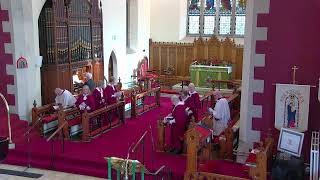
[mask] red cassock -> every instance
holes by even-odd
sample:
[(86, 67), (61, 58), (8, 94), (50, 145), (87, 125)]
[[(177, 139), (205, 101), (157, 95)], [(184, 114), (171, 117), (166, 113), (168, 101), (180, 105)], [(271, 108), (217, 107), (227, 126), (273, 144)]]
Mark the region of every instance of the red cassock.
[(93, 98), (94, 96), (95, 103), (95, 107), (98, 109), (103, 107), (104, 105), (104, 101), (105, 101), (103, 97), (104, 92), (102, 88), (101, 90), (97, 88), (96, 87), (92, 93)]
[(185, 105), (181, 104), (179, 104), (173, 109), (172, 114), (172, 115), (175, 120), (175, 124), (174, 122), (171, 126), (171, 143), (172, 147), (178, 150), (181, 150), (182, 146), (182, 142), (186, 128), (187, 120), (187, 116), (185, 110), (186, 109)]
[[(79, 95), (77, 100), (75, 104), (76, 104), (76, 106), (80, 109), (79, 105), (80, 106), (83, 103), (85, 103), (86, 106), (90, 107), (90, 111), (89, 109), (88, 112), (91, 112), (95, 110), (95, 101), (93, 96), (91, 95), (87, 95), (85, 99), (82, 93), (81, 95)], [(85, 110), (80, 110), (80, 113), (84, 113)]]
[(116, 103), (117, 101), (117, 97), (112, 97), (117, 91), (116, 87), (111, 85), (108, 85), (104, 90), (104, 97), (106, 104), (106, 105), (110, 105)]
[(188, 103), (188, 105), (191, 109), (194, 115), (195, 121), (196, 122), (198, 122), (198, 111), (200, 108), (201, 107), (200, 102), (200, 97), (198, 93), (196, 92), (193, 93), (189, 95), (191, 96), (188, 99), (187, 105)]

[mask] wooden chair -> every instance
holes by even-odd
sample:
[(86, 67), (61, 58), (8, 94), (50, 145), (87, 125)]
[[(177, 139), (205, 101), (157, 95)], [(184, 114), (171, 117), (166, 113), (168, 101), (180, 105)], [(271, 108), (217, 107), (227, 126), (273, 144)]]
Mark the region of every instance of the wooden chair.
[[(260, 152), (256, 153), (256, 161), (253, 166), (249, 167), (236, 163), (229, 162), (225, 161), (232, 169), (232, 171), (237, 172), (234, 174), (240, 175), (240, 177), (235, 177), (225, 172), (219, 172), (218, 167), (223, 166), (222, 161), (211, 160), (203, 163), (202, 165), (198, 166), (198, 152), (200, 148), (201, 150), (202, 145), (201, 136), (198, 131), (196, 131), (194, 127), (187, 131), (187, 141), (186, 139), (187, 147), (187, 163), (185, 175), (184, 179), (187, 180), (210, 179), (219, 180), (246, 180), (250, 179), (261, 180), (267, 180), (267, 170), (268, 158), (270, 161), (273, 142), (273, 138), (267, 138)], [(215, 161), (219, 165), (214, 166)]]

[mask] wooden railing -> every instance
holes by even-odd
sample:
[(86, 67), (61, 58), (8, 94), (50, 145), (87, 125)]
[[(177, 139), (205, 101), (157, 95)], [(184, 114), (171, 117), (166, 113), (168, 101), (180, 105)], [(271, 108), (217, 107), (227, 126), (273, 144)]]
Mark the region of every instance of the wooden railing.
[[(195, 128), (192, 128), (187, 131), (187, 136), (186, 140), (187, 146), (187, 162), (185, 175), (184, 179), (187, 180), (209, 179), (230, 180), (243, 180), (247, 178), (236, 177), (220, 174), (210, 173), (206, 172), (202, 172), (198, 170), (198, 151), (201, 146), (201, 136), (198, 131), (195, 130)], [(256, 154), (256, 162), (255, 166), (251, 166), (248, 174), (252, 179), (261, 180), (267, 180), (267, 161), (271, 158), (270, 153), (271, 155), (273, 141), (271, 138), (267, 138), (263, 147), (261, 151)], [(214, 169), (211, 170), (214, 171)], [(236, 170), (238, 169), (233, 169)]]
[(58, 117), (58, 121), (59, 127), (66, 122), (67, 122), (67, 125), (63, 127), (63, 133), (65, 138), (68, 139), (70, 138), (70, 134), (69, 130), (70, 126), (70, 121), (73, 121), (78, 118), (82, 118), (80, 116), (80, 112), (78, 108), (77, 107), (67, 108), (69, 109), (64, 109), (61, 107), (59, 107)]
[[(137, 94), (131, 93), (131, 117), (136, 117), (136, 116), (152, 109), (160, 106), (160, 87), (159, 87)], [(150, 97), (150, 96), (154, 96), (155, 98), (155, 102), (147, 105), (145, 103), (145, 98)], [(142, 102), (141, 107), (142, 105), (142, 109), (138, 109), (139, 103), (138, 105), (138, 100), (141, 100)]]
[(41, 118), (45, 115), (54, 113), (53, 108), (54, 103), (50, 103), (52, 104), (48, 104), (43, 106), (36, 107), (36, 104), (34, 104), (34, 107), (32, 109), (32, 125), (37, 124), (35, 128), (36, 129), (42, 134), (43, 130), (42, 129), (42, 124), (37, 122), (39, 119), (40, 118)]
[[(99, 109), (89, 113), (86, 110), (82, 115), (82, 125), (83, 131), (82, 140), (85, 141), (89, 141), (90, 138), (100, 133), (102, 133), (108, 129), (112, 127), (110, 124), (103, 125), (102, 122), (100, 128), (94, 131), (91, 131), (90, 128), (90, 120), (94, 118), (100, 118), (100, 120), (106, 116), (108, 116), (109, 113), (112, 113), (111, 114), (115, 112), (118, 113), (119, 123), (124, 123), (124, 109), (125, 105), (124, 101), (120, 101), (116, 103)], [(111, 117), (114, 118), (116, 117)]]
[(208, 108), (209, 107), (213, 107), (213, 106), (215, 103), (214, 95), (214, 91), (212, 90), (211, 90), (207, 92), (201, 97), (200, 98), (201, 107), (202, 109), (206, 107)]
[[(240, 95), (237, 93), (233, 94), (232, 94), (227, 98), (229, 105), (231, 114), (231, 118), (232, 120), (236, 120), (235, 125), (229, 126), (225, 131), (225, 137), (221, 138), (219, 138), (219, 145), (221, 146), (218, 152), (220, 158), (224, 158), (226, 157), (230, 159), (232, 159), (233, 150), (234, 146), (238, 145), (233, 143), (236, 141), (238, 142), (239, 132), (239, 127), (237, 127), (239, 119), (238, 118), (239, 114), (233, 114), (232, 112), (235, 110), (240, 110)], [(163, 118), (161, 116), (157, 123), (158, 136), (157, 143), (157, 150), (161, 152), (165, 151), (165, 131), (166, 125), (162, 122)], [(211, 129), (213, 126), (214, 120), (212, 116), (213, 115), (207, 114), (202, 118), (201, 122), (205, 125)], [(210, 145), (206, 145), (202, 152), (202, 155), (203, 159), (209, 159), (212, 157), (211, 152)], [(210, 91), (205, 94), (208, 96), (204, 96), (201, 100), (203, 101), (208, 97), (210, 97), (212, 106), (213, 107), (215, 103), (215, 100), (213, 96), (214, 95), (214, 91)], [(194, 126), (189, 126), (192, 127)]]

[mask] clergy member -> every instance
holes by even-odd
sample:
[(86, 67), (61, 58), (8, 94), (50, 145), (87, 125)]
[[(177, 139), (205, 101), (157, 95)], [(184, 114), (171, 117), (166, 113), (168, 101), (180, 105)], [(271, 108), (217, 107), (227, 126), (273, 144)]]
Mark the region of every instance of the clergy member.
[(208, 109), (209, 113), (210, 113), (213, 115), (215, 123), (214, 121), (213, 125), (213, 135), (218, 136), (228, 127), (228, 123), (230, 119), (230, 112), (229, 105), (227, 99), (222, 96), (220, 91), (216, 91), (214, 94), (214, 95), (216, 102), (214, 109), (210, 108)]
[(86, 109), (89, 112), (91, 112), (95, 110), (95, 101), (93, 96), (91, 94), (90, 96), (90, 91), (89, 86), (85, 85), (84, 85), (82, 90), (82, 94), (78, 96), (78, 98), (76, 102), (76, 106), (80, 109), (80, 113), (83, 113)]
[(109, 105), (113, 104), (117, 102), (117, 98), (121, 96), (121, 92), (118, 92), (116, 85), (115, 79), (114, 77), (110, 77), (109, 79), (109, 83), (105, 89), (104, 92), (104, 96), (106, 104)]
[(94, 90), (92, 94), (95, 100), (95, 106), (97, 109), (101, 108), (105, 105), (104, 92), (103, 94), (104, 88), (104, 81), (100, 81), (97, 84), (97, 86)]
[(183, 139), (187, 124), (187, 119), (186, 108), (184, 104), (184, 102), (179, 100), (178, 96), (174, 95), (171, 98), (172, 104), (173, 102), (174, 107), (171, 113), (165, 118), (163, 122), (167, 124), (171, 124), (171, 145), (172, 149), (169, 151), (176, 153), (181, 153), (182, 149)]
[(95, 88), (95, 84), (92, 78), (92, 74), (90, 73), (86, 73), (86, 81), (85, 86), (86, 84), (89, 88), (91, 92), (93, 92)]
[(70, 107), (75, 105), (76, 99), (68, 90), (63, 90), (59, 88), (56, 88), (54, 92), (55, 92), (56, 96), (55, 101), (56, 106), (62, 105), (63, 109), (64, 108)]
[(199, 94), (195, 91), (195, 85), (192, 83), (190, 83), (188, 87), (189, 95), (190, 100), (187, 101), (189, 101), (189, 105), (191, 109), (194, 114), (195, 122), (198, 122), (198, 111), (200, 108), (200, 98)]

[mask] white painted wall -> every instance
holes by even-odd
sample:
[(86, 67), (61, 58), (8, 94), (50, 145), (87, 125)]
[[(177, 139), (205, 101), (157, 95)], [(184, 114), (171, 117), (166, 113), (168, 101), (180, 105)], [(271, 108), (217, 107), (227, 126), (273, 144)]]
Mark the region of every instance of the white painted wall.
[(145, 48), (147, 56), (149, 51), (150, 25), (150, 0), (135, 0), (131, 3), (132, 7), (130, 7), (131, 11), (135, 17), (131, 18), (131, 22), (130, 22), (132, 29), (129, 38), (134, 41), (133, 46), (134, 53), (127, 54), (126, 39), (126, 0), (117, 0), (116, 4), (114, 0), (102, 0), (103, 4), (104, 40), (105, 71), (106, 78), (108, 73), (108, 60), (110, 55), (113, 50), (117, 58), (117, 67), (118, 77), (120, 77), (124, 83), (130, 81), (133, 74), (133, 69), (137, 67), (138, 62), (142, 59), (144, 54), (143, 51)]
[(151, 37), (153, 41), (176, 42), (184, 38), (186, 34), (186, 29), (187, 17), (186, 19), (187, 0), (151, 0)]

